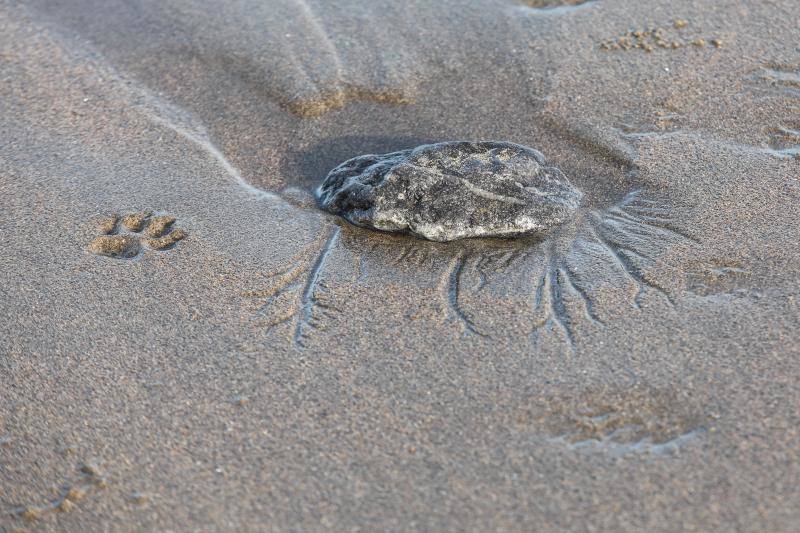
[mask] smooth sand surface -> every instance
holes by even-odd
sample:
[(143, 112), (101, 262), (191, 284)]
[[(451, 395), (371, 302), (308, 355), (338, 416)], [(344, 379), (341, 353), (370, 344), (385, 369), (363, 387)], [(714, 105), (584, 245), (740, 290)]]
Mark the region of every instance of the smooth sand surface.
[[(306, 0), (171, 1), (149, 0), (0, 0), (0, 527), (3, 531), (436, 530), (793, 531), (800, 520), (800, 17), (795, 0), (724, 1)], [(510, 241), (477, 239), (440, 244), (356, 228), (318, 210), (310, 192), (331, 168), (349, 157), (456, 139), (500, 139), (535, 147), (563, 171), (585, 196), (577, 218), (548, 235)]]

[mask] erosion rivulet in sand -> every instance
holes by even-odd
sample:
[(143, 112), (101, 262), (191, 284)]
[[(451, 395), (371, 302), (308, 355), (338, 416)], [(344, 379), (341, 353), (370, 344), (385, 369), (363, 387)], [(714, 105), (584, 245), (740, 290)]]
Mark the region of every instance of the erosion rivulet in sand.
[(547, 165), (544, 156), (536, 150), (513, 143), (490, 141), (482, 142), (454, 141), (427, 145), (382, 155), (363, 155), (344, 162), (329, 173), (318, 191), (321, 206), (356, 225), (390, 232), (407, 232), (429, 240), (448, 241), (470, 237), (502, 237), (543, 232), (567, 221), (576, 213), (582, 195), (558, 168)]

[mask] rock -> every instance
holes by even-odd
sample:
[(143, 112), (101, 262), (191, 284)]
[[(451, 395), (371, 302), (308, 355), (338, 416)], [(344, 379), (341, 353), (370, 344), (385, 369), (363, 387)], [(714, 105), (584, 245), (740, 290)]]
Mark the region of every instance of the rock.
[(344, 218), (355, 225), (390, 232), (406, 232), (433, 241), (448, 241), (471, 237), (505, 237), (544, 232), (571, 219), (578, 208), (582, 195), (558, 168), (546, 165), (544, 156), (534, 149), (507, 142), (476, 142), (456, 141), (420, 146), (416, 148), (382, 155), (364, 155), (348, 160), (331, 171), (317, 191), (320, 207)]

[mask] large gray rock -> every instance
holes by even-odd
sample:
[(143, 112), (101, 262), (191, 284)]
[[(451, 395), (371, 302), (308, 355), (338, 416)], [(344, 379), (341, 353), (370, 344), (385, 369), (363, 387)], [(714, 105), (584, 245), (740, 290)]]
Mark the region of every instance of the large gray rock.
[(447, 241), (470, 237), (504, 237), (543, 232), (567, 221), (576, 213), (582, 195), (558, 168), (546, 165), (544, 155), (530, 148), (507, 142), (474, 142), (457, 141), (420, 146), (416, 148), (382, 155), (364, 155), (348, 160), (331, 171), (317, 191), (321, 207), (344, 218), (355, 225), (391, 232), (407, 232), (433, 241)]

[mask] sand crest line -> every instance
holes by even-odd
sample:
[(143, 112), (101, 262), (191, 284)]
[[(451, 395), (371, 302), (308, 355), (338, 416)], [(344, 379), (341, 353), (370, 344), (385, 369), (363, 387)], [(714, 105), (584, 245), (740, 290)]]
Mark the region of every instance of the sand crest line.
[(243, 177), (236, 167), (234, 167), (220, 150), (207, 138), (201, 134), (196, 133), (178, 125), (167, 119), (149, 110), (148, 114), (152, 120), (169, 128), (199, 147), (213, 158), (219, 163), (229, 176), (233, 178), (241, 188), (254, 196), (258, 199), (281, 199), (280, 196), (257, 188), (249, 184)]

